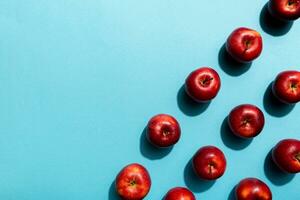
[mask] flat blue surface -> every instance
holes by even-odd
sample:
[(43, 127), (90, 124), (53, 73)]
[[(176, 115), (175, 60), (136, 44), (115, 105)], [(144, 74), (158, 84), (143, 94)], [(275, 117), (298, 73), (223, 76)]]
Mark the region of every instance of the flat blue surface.
[[(176, 186), (187, 186), (196, 194), (197, 199), (222, 200), (231, 199), (230, 193), (237, 182), (246, 177), (257, 177), (263, 180), (271, 187), (275, 200), (300, 200), (300, 176), (284, 176), (273, 169), (266, 157), (271, 148), (282, 138), (300, 138), (300, 106), (280, 108), (269, 99), (267, 88), (279, 71), (290, 69), (299, 69), (300, 23), (296, 22), (290, 27), (272, 29), (261, 14), (265, 1), (259, 0), (246, 1), (232, 0), (214, 2), (190, 0), (183, 1), (159, 0), (146, 1), (136, 0), (0, 0), (0, 192), (0, 200), (117, 200), (112, 185), (116, 175), (124, 165), (134, 162), (139, 162), (148, 168), (152, 178), (153, 186), (146, 200), (160, 200), (169, 188)], [(221, 47), (231, 31), (240, 26), (246, 26), (260, 31), (264, 40), (264, 51), (259, 59), (244, 68), (231, 66), (224, 57)], [(222, 123), (229, 111), (235, 106), (242, 103), (254, 103), (265, 111), (266, 125), (262, 134), (249, 143), (232, 138)], [(180, 89), (187, 75), (199, 66), (211, 66), (219, 72), (222, 80), (222, 87), (217, 98), (206, 107), (198, 107), (187, 100)], [(144, 140), (142, 133), (149, 118), (158, 113), (167, 113), (176, 117), (181, 124), (183, 137), (170, 152), (153, 150)], [(227, 155), (228, 167), (225, 175), (213, 184), (196, 181), (187, 163), (199, 147), (210, 144), (217, 145)]]

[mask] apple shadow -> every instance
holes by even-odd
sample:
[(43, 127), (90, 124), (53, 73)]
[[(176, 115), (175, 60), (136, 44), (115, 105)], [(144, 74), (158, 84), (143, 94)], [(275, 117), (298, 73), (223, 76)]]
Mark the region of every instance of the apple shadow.
[(264, 166), (264, 172), (266, 176), (274, 185), (281, 186), (286, 184), (290, 182), (294, 178), (295, 174), (289, 174), (280, 170), (274, 162), (272, 158), (272, 149), (267, 155), (265, 159)]
[(173, 146), (165, 148), (160, 148), (156, 147), (153, 145), (147, 140), (146, 133), (147, 132), (146, 127), (145, 127), (140, 137), (140, 151), (143, 156), (151, 160), (156, 160), (161, 159), (170, 153), (173, 147)]
[(227, 200), (236, 200), (235, 195), (235, 188), (237, 187), (234, 187), (230, 192), (228, 197)]
[(221, 126), (220, 135), (221, 133), (221, 138), (223, 142), (225, 145), (226, 146), (234, 150), (241, 150), (245, 148), (250, 145), (253, 139), (246, 139), (240, 138), (234, 135), (230, 129), (230, 128), (228, 124), (228, 117), (226, 117), (223, 121)]
[(108, 196), (108, 200), (121, 200), (120, 196), (116, 193), (115, 186), (115, 182), (114, 180), (110, 186)]
[(195, 101), (188, 96), (185, 90), (185, 86), (183, 84), (179, 90), (177, 94), (177, 104), (179, 108), (185, 115), (190, 116), (196, 116), (204, 112), (209, 106), (210, 102), (204, 103), (200, 103)]
[(282, 117), (286, 115), (292, 111), (295, 105), (296, 104), (287, 104), (283, 103), (276, 98), (273, 94), (272, 90), (272, 86), (273, 82), (271, 82), (268, 86), (265, 92), (263, 99), (263, 105), (266, 112), (271, 115), (275, 117)]
[(190, 160), (187, 164), (184, 169), (184, 181), (186, 185), (192, 192), (197, 193), (205, 192), (206, 191), (212, 187), (216, 181), (214, 180), (210, 181), (199, 178), (195, 173), (192, 166), (192, 160)]
[(223, 45), (219, 51), (218, 58), (218, 62), (222, 70), (226, 73), (231, 76), (238, 76), (248, 71), (252, 64), (252, 62), (248, 63), (242, 63), (238, 62), (230, 55), (229, 54), (226, 49), (226, 44), (223, 44)]
[(263, 8), (260, 14), (260, 18), (259, 19), (261, 28), (267, 33), (273, 36), (281, 36), (287, 33), (291, 28), (293, 24), (293, 22), (291, 21), (284, 21), (277, 19), (272, 16), (268, 10), (268, 3), (266, 3)]

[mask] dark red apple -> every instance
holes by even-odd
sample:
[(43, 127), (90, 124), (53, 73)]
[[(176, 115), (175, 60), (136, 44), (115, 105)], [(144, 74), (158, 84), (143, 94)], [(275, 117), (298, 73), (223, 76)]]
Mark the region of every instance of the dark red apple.
[(273, 16), (278, 19), (285, 21), (289, 21), (298, 19), (300, 16), (300, 0), (269, 0), (268, 7), (268, 9), (272, 16)]
[(185, 89), (187, 94), (194, 100), (198, 102), (207, 102), (215, 98), (219, 91), (221, 86), (221, 81), (219, 76), (217, 72), (213, 69), (209, 67), (202, 67), (190, 73), (185, 82)]
[(300, 72), (298, 71), (284, 71), (280, 73), (279, 73), (274, 81), (272, 86), (273, 94), (281, 101), (288, 104), (292, 104), (296, 103), (300, 101)]
[(172, 189), (168, 191), (169, 192), (165, 195), (164, 200), (196, 200), (196, 199), (194, 195), (191, 191), (186, 188), (182, 187), (176, 187)]
[(256, 31), (248, 28), (242, 27), (233, 31), (228, 38), (226, 44), (226, 48), (228, 53), (237, 61), (243, 63), (247, 63), (252, 61), (257, 58), (261, 54), (263, 47), (263, 43), (261, 35)]
[(272, 193), (268, 186), (262, 181), (256, 178), (246, 178), (239, 182), (240, 183), (236, 186), (235, 191), (236, 200), (272, 200)]
[(264, 126), (265, 121), (263, 112), (257, 107), (253, 105), (249, 104), (244, 104), (236, 107), (231, 111), (228, 117), (228, 123), (231, 130), (235, 135), (244, 138), (252, 138), (258, 135), (262, 130)]
[(173, 117), (169, 115), (165, 114), (160, 114), (151, 118), (147, 126), (147, 137), (150, 142), (154, 145), (158, 147), (168, 147), (177, 143), (180, 138), (181, 133), (181, 129), (179, 124), (177, 120)]
[(295, 139), (286, 139), (281, 141), (273, 148), (272, 153), (272, 157), (277, 166), (282, 170), (288, 173), (299, 173), (300, 171), (300, 141)]
[(213, 180), (217, 179), (223, 175), (226, 169), (226, 160), (225, 156), (221, 150), (216, 147), (212, 146), (206, 146), (199, 149), (194, 156), (192, 162), (195, 173), (201, 178), (207, 180)]
[(128, 165), (121, 170), (118, 175), (117, 174), (115, 185), (116, 183), (116, 190), (120, 197), (125, 200), (142, 200), (148, 193), (150, 189), (151, 185), (151, 179), (149, 174), (146, 168), (139, 164), (135, 163)]

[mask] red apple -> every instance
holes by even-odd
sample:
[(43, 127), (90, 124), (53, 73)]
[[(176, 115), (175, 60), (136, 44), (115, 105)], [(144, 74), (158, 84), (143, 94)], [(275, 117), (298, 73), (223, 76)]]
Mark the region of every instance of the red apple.
[(231, 130), (235, 135), (244, 138), (251, 138), (257, 136), (262, 130), (264, 126), (265, 121), (263, 112), (257, 107), (253, 105), (248, 104), (244, 104), (236, 107), (230, 112), (228, 119), (228, 123)]
[(299, 173), (300, 171), (300, 141), (295, 139), (286, 139), (281, 141), (273, 148), (272, 153), (272, 157), (277, 166), (282, 170), (288, 173)]
[(239, 182), (240, 183), (236, 186), (235, 191), (236, 200), (272, 200), (272, 193), (268, 186), (262, 181), (258, 179), (254, 178), (246, 178)]
[(261, 35), (256, 31), (248, 28), (242, 27), (233, 31), (227, 40), (226, 45), (227, 52), (237, 61), (243, 63), (247, 63), (252, 61), (258, 57), (261, 53), (263, 48), (263, 44)]
[(142, 200), (148, 193), (150, 189), (151, 185), (151, 179), (149, 174), (146, 168), (139, 164), (135, 163), (128, 165), (122, 169), (119, 173), (116, 178), (116, 190), (120, 197), (125, 200)]
[(278, 19), (285, 21), (289, 21), (298, 19), (300, 16), (300, 0), (270, 0), (268, 4), (268, 9), (272, 16), (273, 16)]
[(198, 102), (207, 102), (215, 98), (218, 93), (221, 86), (221, 82), (220, 78), (218, 74), (214, 69), (207, 67), (202, 67), (190, 73), (185, 82), (185, 89), (188, 95), (194, 100)]
[(165, 114), (160, 114), (151, 118), (147, 126), (147, 137), (150, 142), (154, 145), (158, 147), (168, 147), (177, 143), (180, 138), (181, 132), (180, 126), (177, 120), (173, 117), (169, 115)]
[(207, 180), (213, 180), (217, 179), (223, 175), (226, 169), (226, 160), (225, 156), (221, 150), (216, 147), (212, 146), (206, 146), (199, 149), (194, 156), (192, 162), (195, 173), (201, 178)]
[(273, 93), (280, 101), (281, 101), (288, 104), (292, 104), (296, 103), (300, 101), (300, 72), (298, 71), (284, 71), (277, 75), (272, 87)]
[(194, 195), (191, 191), (186, 188), (182, 187), (176, 187), (172, 189), (168, 191), (169, 192), (165, 195), (164, 200), (196, 200), (196, 199)]

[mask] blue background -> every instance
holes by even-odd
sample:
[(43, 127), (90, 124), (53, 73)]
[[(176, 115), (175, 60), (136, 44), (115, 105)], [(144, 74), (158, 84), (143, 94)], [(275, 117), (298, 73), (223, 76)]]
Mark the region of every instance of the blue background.
[[(263, 180), (271, 187), (275, 200), (298, 200), (300, 196), (300, 176), (285, 176), (272, 166), (267, 155), (270, 150), (281, 138), (299, 138), (299, 105), (294, 107), (284, 107), (274, 102), (269, 94), (268, 86), (280, 71), (290, 69), (299, 69), (300, 26), (299, 22), (285, 26), (271, 26), (263, 9), (266, 1), (258, 0), (246, 1), (234, 0), (204, 1), (188, 0), (184, 1), (158, 0), (147, 1), (135, 0), (0, 0), (0, 192), (0, 200), (76, 200), (117, 199), (112, 186), (115, 176), (123, 166), (133, 162), (138, 162), (146, 166), (151, 174), (153, 185), (147, 199), (161, 199), (168, 189), (175, 186), (187, 186), (195, 193), (198, 199), (232, 199), (232, 189), (243, 177), (257, 177)], [(226, 58), (222, 46), (230, 32), (241, 25), (260, 31), (264, 40), (264, 50), (261, 56), (250, 65), (237, 66)], [(224, 120), (231, 109), (242, 102), (255, 104), (265, 111), (266, 123), (263, 133), (250, 142), (236, 139), (229, 133)], [(187, 75), (199, 66), (211, 66), (219, 72), (222, 80), (222, 87), (218, 96), (208, 105), (196, 105), (187, 98), (181, 88)], [(144, 140), (143, 131), (149, 118), (158, 113), (167, 113), (176, 117), (181, 124), (183, 137), (172, 150), (155, 150)], [(225, 176), (213, 183), (203, 182), (194, 177), (188, 162), (199, 147), (211, 144), (222, 149), (227, 156), (228, 166)]]

